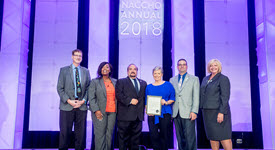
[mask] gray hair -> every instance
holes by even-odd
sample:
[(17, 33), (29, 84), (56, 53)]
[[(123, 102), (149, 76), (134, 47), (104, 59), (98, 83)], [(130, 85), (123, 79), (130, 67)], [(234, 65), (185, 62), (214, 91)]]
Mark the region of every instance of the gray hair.
[(155, 70), (156, 71), (161, 70), (162, 75), (163, 73), (163, 69), (161, 68), (163, 67), (157, 66), (153, 68), (152, 73), (153, 75)]

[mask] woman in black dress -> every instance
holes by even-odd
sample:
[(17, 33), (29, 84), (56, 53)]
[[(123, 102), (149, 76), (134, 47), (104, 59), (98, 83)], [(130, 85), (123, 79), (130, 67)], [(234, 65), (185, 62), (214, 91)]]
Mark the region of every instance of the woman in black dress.
[(207, 69), (210, 74), (204, 78), (201, 85), (200, 100), (200, 107), (202, 110), (206, 134), (210, 142), (212, 150), (218, 150), (220, 145), (219, 142), (220, 142), (225, 150), (232, 150), (232, 142), (231, 140), (232, 132), (231, 115), (229, 103), (230, 91), (230, 82), (227, 76), (221, 74), (222, 69), (220, 61), (216, 59), (213, 59), (208, 62)]

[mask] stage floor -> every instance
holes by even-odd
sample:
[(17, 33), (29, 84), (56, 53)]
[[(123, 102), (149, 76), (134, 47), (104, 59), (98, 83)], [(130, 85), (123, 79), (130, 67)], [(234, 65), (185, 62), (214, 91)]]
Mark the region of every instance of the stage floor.
[[(57, 149), (0, 149), (3, 150), (59, 150)], [(275, 150), (275, 149), (232, 149), (235, 150)], [(197, 149), (200, 150), (212, 150), (210, 149)], [(178, 150), (176, 149), (168, 149), (171, 150)], [(146, 149), (149, 150), (154, 150), (152, 149)], [(73, 149), (68, 149), (71, 150), (75, 150)], [(87, 150), (91, 150), (89, 149), (84, 149)], [(119, 149), (114, 149), (117, 150)], [(222, 150), (224, 149), (219, 149)]]

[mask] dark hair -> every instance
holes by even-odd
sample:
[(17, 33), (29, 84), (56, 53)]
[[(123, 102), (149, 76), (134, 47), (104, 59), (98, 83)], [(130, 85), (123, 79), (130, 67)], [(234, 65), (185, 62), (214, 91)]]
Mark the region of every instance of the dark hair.
[(136, 68), (138, 72), (138, 67), (134, 64), (132, 63), (128, 65), (127, 70), (128, 71), (130, 66), (133, 65), (136, 67)]
[(187, 62), (186, 59), (181, 58), (181, 60), (180, 58), (177, 62), (177, 66), (178, 65), (180, 61), (185, 61), (187, 66)]
[(79, 52), (83, 54), (83, 53), (80, 49), (76, 49), (72, 51), (72, 54), (73, 56), (75, 52)]
[(101, 72), (103, 67), (107, 64), (109, 65), (110, 71), (109, 76), (111, 76), (113, 72), (113, 68), (111, 64), (108, 62), (104, 62), (100, 63), (100, 64), (97, 71), (98, 78), (101, 78), (103, 76)]

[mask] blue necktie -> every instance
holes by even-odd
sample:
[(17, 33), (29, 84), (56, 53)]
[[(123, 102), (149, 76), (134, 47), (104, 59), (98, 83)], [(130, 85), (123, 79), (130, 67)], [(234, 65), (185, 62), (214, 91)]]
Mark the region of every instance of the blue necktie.
[(138, 89), (138, 84), (136, 80), (138, 79), (132, 79), (134, 80), (135, 88), (138, 95), (139, 90)]

